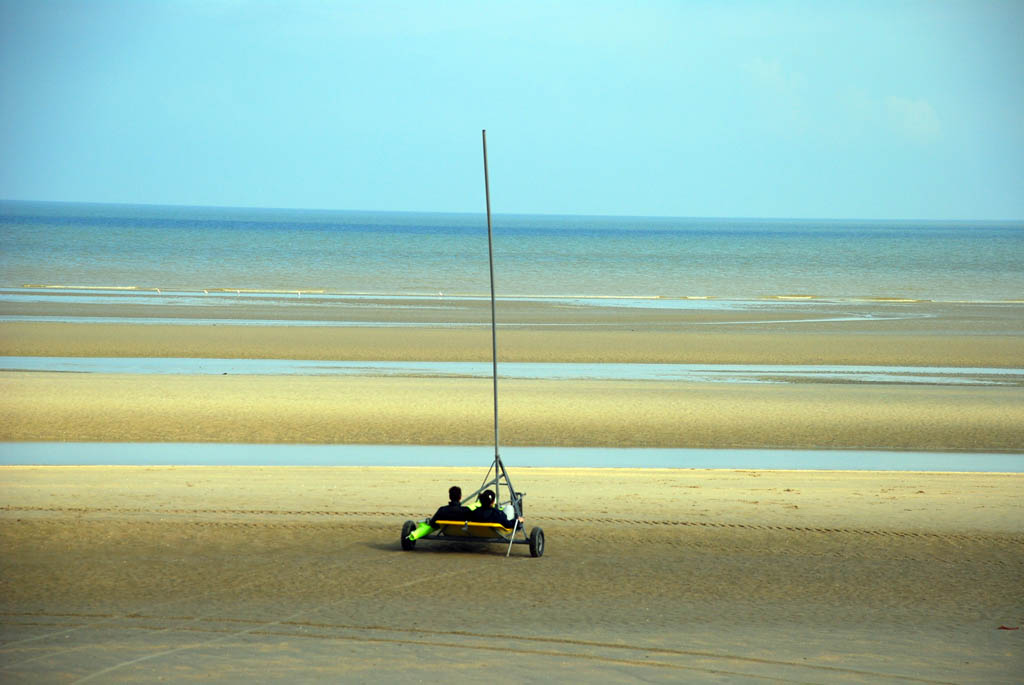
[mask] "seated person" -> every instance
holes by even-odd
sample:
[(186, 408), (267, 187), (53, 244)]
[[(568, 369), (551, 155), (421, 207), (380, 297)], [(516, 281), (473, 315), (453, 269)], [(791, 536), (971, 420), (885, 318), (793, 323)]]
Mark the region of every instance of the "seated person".
[(437, 528), (436, 521), (443, 520), (465, 521), (469, 519), (470, 509), (461, 505), (461, 488), (453, 485), (449, 490), (449, 503), (439, 508), (432, 518), (423, 521), (407, 536), (409, 540), (414, 541), (433, 532)]
[(460, 486), (452, 486), (449, 490), (449, 503), (439, 508), (429, 522), (432, 527), (436, 526), (436, 521), (440, 520), (463, 521), (469, 520), (471, 512), (469, 508), (462, 506), (460, 502), (462, 494)]
[[(494, 507), (495, 497), (495, 493), (491, 490), (486, 490), (479, 495), (480, 507), (470, 512), (469, 520), (474, 522), (497, 523), (507, 528), (513, 528), (516, 520), (507, 516), (504, 512)], [(525, 520), (521, 515), (517, 521), (521, 523)]]

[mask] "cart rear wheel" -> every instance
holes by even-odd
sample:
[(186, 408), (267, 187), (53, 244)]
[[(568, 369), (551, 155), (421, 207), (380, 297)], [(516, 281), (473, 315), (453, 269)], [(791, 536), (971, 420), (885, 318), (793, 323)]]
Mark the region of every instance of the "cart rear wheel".
[(417, 524), (410, 520), (403, 524), (400, 542), (403, 550), (413, 550), (417, 541), (414, 540), (410, 540), (408, 536), (417, 528)]
[(544, 552), (545, 540), (543, 530), (538, 527), (534, 527), (531, 531), (529, 537), (529, 544), (530, 552), (532, 557), (541, 557)]

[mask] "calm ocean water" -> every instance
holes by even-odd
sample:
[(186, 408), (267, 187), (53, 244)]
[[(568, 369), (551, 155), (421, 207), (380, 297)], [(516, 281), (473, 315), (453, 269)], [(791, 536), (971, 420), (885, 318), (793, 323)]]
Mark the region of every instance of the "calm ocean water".
[[(944, 300), (999, 301), (1024, 299), (1024, 223), (707, 219), (497, 215), (495, 219), (496, 285), (500, 296), (553, 296), (570, 295), (755, 298), (783, 295), (810, 295), (827, 298), (902, 298)], [(321, 290), (336, 293), (415, 294), (485, 294), (488, 289), (486, 223), (483, 214), (433, 214), (0, 202), (0, 288), (19, 288), (25, 285), (116, 286), (188, 291), (219, 288), (269, 290)]]
[[(258, 445), (191, 443), (0, 443), (0, 465), (218, 465), (285, 466), (434, 466), (485, 467), (493, 458), (493, 448), (478, 446), (322, 445)], [(995, 453), (897, 452), (854, 450), (718, 449), (675, 448), (575, 448), (505, 447), (501, 449), (505, 463), (519, 467), (541, 467), (791, 469), (830, 470), (984, 472), (1024, 473), (1024, 455)]]

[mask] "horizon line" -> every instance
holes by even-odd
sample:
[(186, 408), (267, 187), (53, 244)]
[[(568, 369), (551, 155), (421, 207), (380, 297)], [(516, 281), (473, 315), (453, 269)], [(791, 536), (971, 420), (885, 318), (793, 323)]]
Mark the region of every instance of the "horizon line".
[[(800, 216), (684, 215), (615, 213), (530, 212), (518, 211), (497, 211), (494, 215), (503, 216), (579, 217), (638, 219), (750, 220), (773, 221), (859, 221), (911, 223), (915, 222), (968, 223), (974, 222), (1024, 224), (1024, 216), (1017, 218), (968, 218), (878, 217)], [(123, 207), (180, 208), (273, 211), (293, 211), (353, 213), (372, 213), (462, 215), (474, 216), (487, 214), (485, 208), (478, 211), (460, 210), (422, 210), (366, 208), (340, 208), (285, 206), (229, 205), (176, 203), (136, 202), (120, 202), (85, 200), (21, 199), (0, 197), (0, 203), (24, 204), (80, 205)]]

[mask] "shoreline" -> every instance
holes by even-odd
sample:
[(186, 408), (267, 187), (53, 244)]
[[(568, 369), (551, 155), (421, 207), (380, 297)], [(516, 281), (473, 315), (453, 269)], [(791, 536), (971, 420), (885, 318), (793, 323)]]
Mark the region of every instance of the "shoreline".
[[(310, 296), (315, 299), (345, 300), (362, 299), (393, 301), (490, 301), (490, 294), (485, 291), (474, 292), (394, 291), (347, 291), (308, 287), (288, 288), (217, 287), (171, 288), (148, 285), (98, 285), (25, 283), (0, 285), (0, 295), (10, 296), (12, 302), (35, 295), (59, 302), (61, 297), (78, 299), (86, 303), (89, 299), (137, 294), (142, 295), (159, 295), (172, 300), (176, 297), (217, 296), (238, 295), (276, 297), (288, 302), (294, 297)], [(526, 302), (578, 303), (589, 302), (602, 302), (609, 305), (622, 301), (634, 306), (657, 303), (670, 310), (675, 304), (684, 309), (706, 303), (711, 309), (720, 306), (762, 306), (766, 304), (801, 303), (843, 305), (888, 304), (986, 305), (1024, 305), (1024, 299), (1013, 297), (990, 299), (909, 297), (900, 295), (837, 295), (782, 293), (747, 295), (675, 295), (653, 294), (579, 293), (568, 292), (561, 294), (510, 293), (496, 296), (496, 302), (504, 307)]]
[[(455, 468), (476, 466), (492, 458), (488, 446), (437, 445), (297, 444), (85, 442), (0, 442), (0, 466), (168, 466), (227, 467), (244, 466), (325, 468), (338, 467)], [(794, 471), (1013, 474), (1024, 473), (1024, 452), (849, 450), (840, 449), (818, 450), (701, 448), (505, 447), (501, 451), (504, 461), (519, 468), (637, 469)]]

